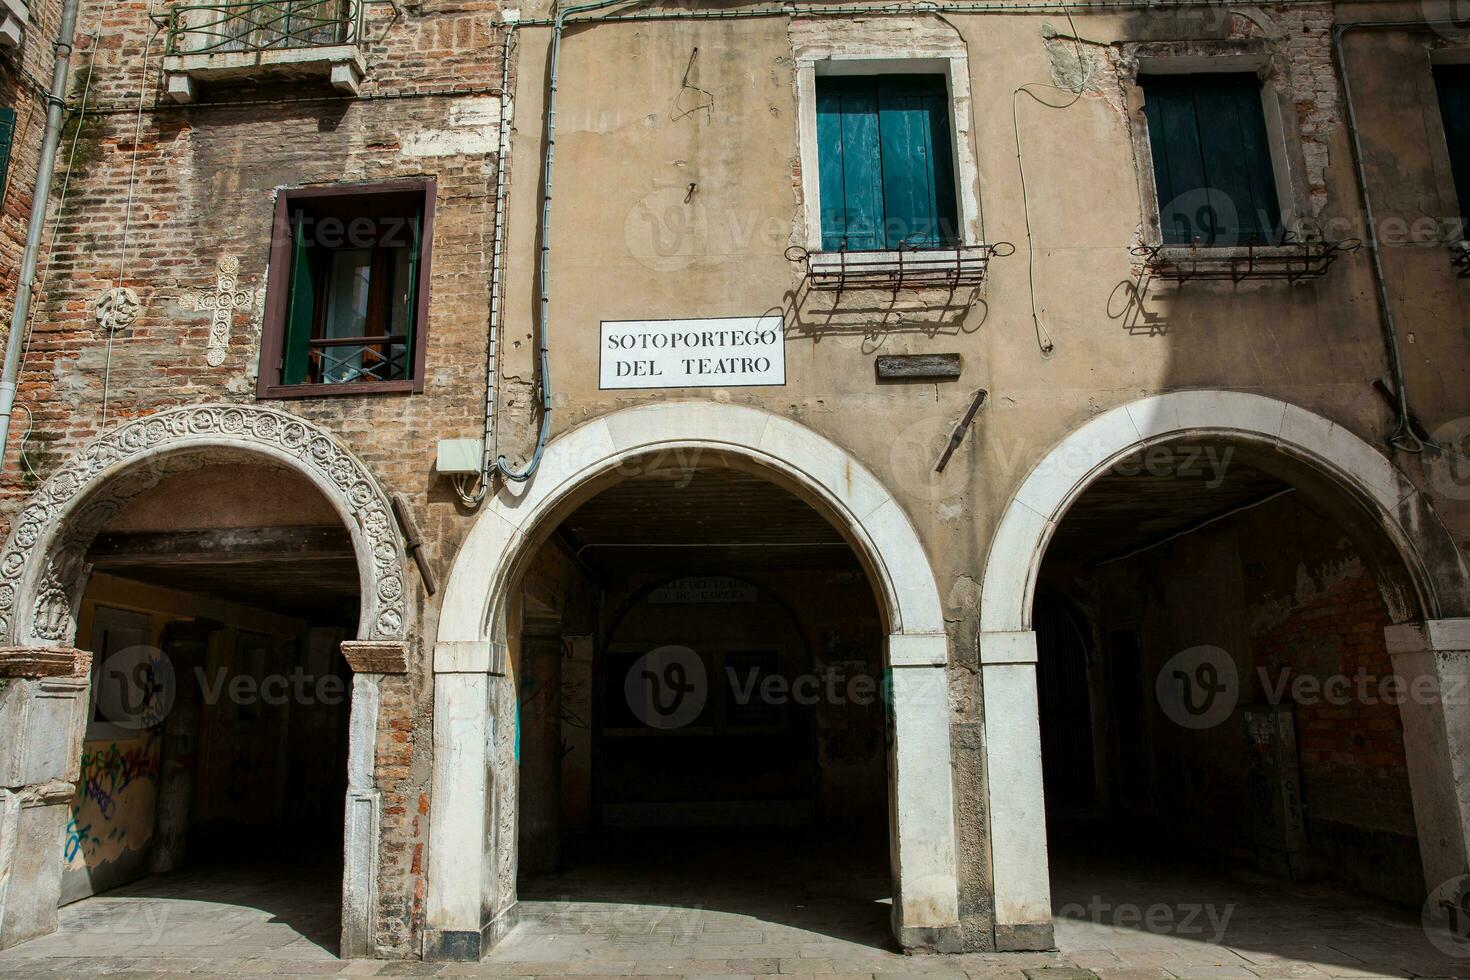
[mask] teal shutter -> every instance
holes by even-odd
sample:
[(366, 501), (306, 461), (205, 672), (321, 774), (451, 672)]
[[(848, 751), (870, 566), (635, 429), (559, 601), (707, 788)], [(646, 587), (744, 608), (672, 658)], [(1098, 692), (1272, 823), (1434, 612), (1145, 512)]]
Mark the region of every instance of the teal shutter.
[(882, 248), (883, 185), (879, 135), (877, 91), (872, 77), (840, 77), (819, 79), (818, 120), (822, 210), (823, 248), (857, 250)]
[(1252, 74), (1141, 76), (1164, 243), (1237, 245), (1273, 241), (1280, 224), (1280, 213), (1258, 80)]
[(930, 246), (953, 243), (959, 239), (947, 85), (942, 76), (932, 75), (824, 76), (816, 82), (822, 241), (823, 249), (874, 250), (909, 245)]
[(408, 270), (409, 280), (409, 288), (406, 313), (405, 346), (402, 378), (413, 378), (415, 367), (413, 361), (415, 353), (415, 339), (418, 311), (417, 297), (419, 280), (419, 266), (421, 251), (420, 215), (416, 214), (411, 218), (412, 240)]
[(1433, 70), (1448, 149), (1462, 227), (1458, 234), (1463, 238), (1468, 234), (1463, 225), (1470, 210), (1470, 65), (1442, 65)]
[(8, 172), (16, 120), (16, 110), (12, 107), (0, 107), (0, 198), (3, 198), (4, 192), (8, 184)]
[(949, 121), (947, 85), (941, 76), (879, 76), (879, 116), (883, 169), (885, 247), (914, 246), (936, 246), (956, 241), (955, 202)]
[(286, 317), (281, 378), (281, 384), (301, 384), (307, 381), (309, 362), (309, 343), (312, 333), (316, 302), (316, 285), (312, 272), (308, 243), (306, 239), (304, 216), (298, 214), (293, 223), (293, 241), (289, 287), (289, 299)]

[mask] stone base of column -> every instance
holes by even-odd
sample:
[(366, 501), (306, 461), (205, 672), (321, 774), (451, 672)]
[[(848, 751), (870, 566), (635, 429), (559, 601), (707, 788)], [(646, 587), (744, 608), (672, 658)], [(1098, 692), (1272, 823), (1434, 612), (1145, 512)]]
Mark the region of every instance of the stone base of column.
[(1470, 697), (1470, 618), (1393, 625), (1385, 629), (1386, 644), (1401, 687), (1400, 717), (1403, 725), (1405, 754), (1425, 880), (1433, 909), (1444, 895), (1462, 891), (1470, 875), (1470, 723), (1465, 706)]
[(0, 754), (0, 950), (56, 930), (66, 829), (79, 775), (91, 660), (89, 653), (71, 648), (0, 647), (0, 746), (6, 747)]
[(1047, 951), (1056, 948), (1052, 923), (1036, 923), (1034, 924), (1015, 924), (997, 925), (995, 929), (996, 952)]
[(519, 903), (515, 903), (497, 915), (479, 931), (426, 930), (425, 935), (423, 958), (426, 962), (478, 962), (518, 924), (520, 915)]
[(19, 792), (0, 788), (0, 950), (54, 932), (57, 928), (62, 869), (62, 852), (75, 789), (74, 783), (59, 781), (49, 785), (27, 787)]

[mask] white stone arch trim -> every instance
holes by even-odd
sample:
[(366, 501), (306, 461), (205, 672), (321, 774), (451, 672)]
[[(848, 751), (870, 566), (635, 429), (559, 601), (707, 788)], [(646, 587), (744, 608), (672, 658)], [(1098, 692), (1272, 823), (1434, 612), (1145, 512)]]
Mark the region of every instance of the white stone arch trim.
[[(1327, 475), (1373, 514), (1404, 560), (1424, 618), (1438, 616), (1443, 607), (1463, 608), (1469, 578), (1464, 561), (1424, 496), (1383, 454), (1344, 426), (1290, 403), (1251, 393), (1216, 390), (1189, 390), (1152, 396), (1106, 411), (1070, 433), (1031, 470), (1001, 516), (988, 552), (981, 592), (980, 631), (997, 938), (1051, 935), (1051, 916), (1035, 671), (1036, 648), (1031, 616), (1038, 572), (1051, 536), (1071, 505), (1097, 476), (1130, 454), (1166, 439), (1218, 437), (1268, 446)], [(1020, 937), (1014, 948), (1028, 948), (1033, 942)]]
[(667, 452), (694, 463), (691, 453), (703, 450), (747, 461), (798, 489), (836, 521), (869, 568), (888, 627), (886, 661), (892, 672), (894, 749), (891, 758), (893, 862), (898, 892), (893, 915), (895, 931), (904, 945), (936, 947), (955, 940), (959, 917), (949, 728), (948, 647), (940, 595), (926, 552), (903, 507), (855, 457), (821, 435), (789, 419), (749, 407), (700, 400), (651, 403), (601, 416), (551, 440), (535, 478), (525, 485), (509, 485), (489, 499), (455, 559), (443, 597), (435, 647), (433, 804), (430, 813), (425, 955), (429, 959), (478, 959), (514, 920), (513, 845), (495, 839), (514, 832), (504, 823), (502, 801), (515, 795), (514, 776), (499, 757), (514, 722), (494, 707), (504, 702), (504, 602), (525, 551), (552, 516), (577, 493), (638, 457)]
[(0, 636), (16, 646), (60, 646), (71, 642), (75, 632), (75, 611), (84, 582), (83, 556), (91, 536), (123, 503), (152, 486), (185, 459), (187, 465), (244, 455), (273, 461), (299, 472), (318, 488), (339, 514), (354, 543), (361, 589), (360, 639), (403, 640), (407, 628), (405, 555), (389, 499), (364, 463), (331, 433), (306, 419), (273, 409), (247, 405), (202, 404), (169, 409), (125, 423), (99, 436), (59, 468), (17, 513), (0, 558)]
[[(542, 519), (577, 489), (642, 455), (663, 452), (729, 451), (791, 480), (820, 501), (839, 522), (870, 564), (892, 635), (944, 635), (942, 605), (924, 547), (906, 513), (880, 481), (849, 453), (817, 433), (789, 419), (749, 407), (699, 401), (659, 402), (616, 412), (584, 424), (560, 436), (549, 445), (535, 481), (509, 485), (488, 502), (460, 550), (446, 586), (438, 631), (438, 642), (490, 640), (495, 603), (514, 568), (511, 560)], [(487, 568), (496, 576), (485, 589)]]

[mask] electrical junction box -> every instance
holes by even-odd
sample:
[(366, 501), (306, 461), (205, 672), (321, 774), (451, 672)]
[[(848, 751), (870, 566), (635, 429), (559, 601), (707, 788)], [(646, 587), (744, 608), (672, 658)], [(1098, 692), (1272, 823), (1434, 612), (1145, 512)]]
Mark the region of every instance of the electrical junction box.
[(442, 474), (453, 475), (478, 475), (482, 469), (483, 445), (482, 440), (473, 438), (440, 439), (437, 444), (437, 454), (436, 471)]

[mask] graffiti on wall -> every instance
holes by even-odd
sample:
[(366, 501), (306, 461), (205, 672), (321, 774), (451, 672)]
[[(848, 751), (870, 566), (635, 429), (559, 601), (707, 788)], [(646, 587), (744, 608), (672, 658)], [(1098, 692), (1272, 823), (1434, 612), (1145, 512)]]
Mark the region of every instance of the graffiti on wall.
[(63, 842), (63, 892), (66, 899), (82, 897), (132, 876), (127, 867), (145, 853), (151, 841), (159, 776), (160, 742), (158, 734), (148, 731), (126, 739), (85, 741), (80, 766), (80, 778)]

